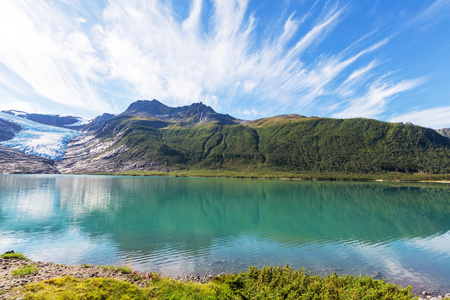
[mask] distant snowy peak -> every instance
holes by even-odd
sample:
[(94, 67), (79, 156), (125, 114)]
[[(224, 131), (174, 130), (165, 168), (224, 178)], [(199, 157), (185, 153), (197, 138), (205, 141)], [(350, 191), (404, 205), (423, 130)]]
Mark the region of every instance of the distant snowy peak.
[(66, 151), (67, 141), (83, 133), (73, 130), (59, 127), (51, 126), (29, 120), (11, 113), (10, 114), (0, 112), (0, 119), (16, 124), (22, 128), (13, 138), (2, 142), (0, 144), (23, 152), (27, 154), (31, 154), (55, 160), (61, 160)]
[(62, 116), (54, 114), (47, 114), (29, 113), (21, 111), (15, 110), (9, 110), (7, 111), (3, 111), (3, 113), (16, 116), (36, 122), (42, 124), (60, 127), (66, 128), (77, 129), (81, 126), (88, 123), (90, 119), (74, 116)]
[(17, 116), (24, 115), (28, 114), (27, 113), (23, 111), (15, 110), (9, 110), (7, 111), (3, 111), (1, 112)]

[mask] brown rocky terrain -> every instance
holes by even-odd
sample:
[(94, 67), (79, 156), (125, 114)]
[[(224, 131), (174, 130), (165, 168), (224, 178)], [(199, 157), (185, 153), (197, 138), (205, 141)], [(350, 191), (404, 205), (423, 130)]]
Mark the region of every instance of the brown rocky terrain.
[(157, 170), (166, 171), (163, 167), (159, 166), (156, 162), (145, 160), (131, 160), (127, 162), (118, 162), (114, 160), (115, 156), (128, 149), (125, 145), (113, 148), (113, 145), (118, 142), (120, 138), (120, 134), (111, 140), (102, 142), (93, 135), (86, 134), (75, 138), (69, 141), (67, 150), (63, 160), (56, 164), (59, 171), (64, 174), (72, 174), (106, 172), (120, 172), (134, 170)]
[[(61, 265), (45, 262), (36, 262), (22, 259), (10, 258), (0, 258), (0, 293), (0, 299), (8, 299), (12, 298), (16, 295), (15, 288), (31, 283), (35, 283), (44, 280), (66, 276), (70, 276), (82, 279), (86, 279), (95, 277), (112, 278), (120, 280), (124, 280), (135, 283), (142, 287), (145, 283), (144, 280), (137, 280), (135, 274), (124, 272), (118, 269), (114, 270), (108, 269), (100, 266), (90, 265)], [(32, 274), (20, 277), (12, 274), (12, 272), (22, 267), (26, 267), (31, 266), (37, 267), (37, 271)]]
[[(62, 265), (49, 262), (37, 262), (29, 260), (14, 258), (0, 258), (0, 299), (14, 299), (19, 296), (17, 288), (31, 283), (36, 283), (45, 280), (67, 276), (75, 277), (83, 280), (90, 278), (109, 278), (131, 282), (141, 287), (145, 287), (152, 279), (151, 273), (133, 272), (128, 268), (106, 266), (88, 265), (84, 264), (78, 265)], [(205, 283), (211, 280), (212, 276), (207, 277), (193, 276), (180, 276), (172, 279), (184, 282), (191, 281), (189, 282)], [(14, 275), (13, 272), (21, 268), (29, 266), (38, 268), (35, 272), (29, 275), (21, 276)]]
[(54, 160), (44, 158), (33, 155), (26, 154), (14, 149), (4, 146), (0, 146), (0, 174), (39, 174), (43, 173), (48, 174), (56, 174), (60, 173), (56, 168)]

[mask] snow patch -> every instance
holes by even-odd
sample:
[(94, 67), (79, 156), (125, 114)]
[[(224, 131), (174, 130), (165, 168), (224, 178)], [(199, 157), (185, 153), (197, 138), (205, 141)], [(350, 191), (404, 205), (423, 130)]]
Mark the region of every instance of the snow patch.
[(75, 117), (79, 120), (78, 121), (72, 124), (69, 124), (65, 125), (66, 127), (75, 126), (81, 126), (89, 123), (93, 120), (91, 119), (89, 119), (81, 117)]
[(61, 160), (64, 155), (67, 148), (67, 141), (83, 133), (74, 130), (41, 124), (33, 121), (12, 115), (0, 112), (0, 118), (17, 124), (23, 128), (13, 139), (6, 141), (0, 143), (2, 145), (21, 151), (25, 153), (47, 158), (54, 160)]
[(7, 113), (15, 115), (15, 116), (27, 114), (26, 112), (17, 110), (11, 110), (4, 112)]

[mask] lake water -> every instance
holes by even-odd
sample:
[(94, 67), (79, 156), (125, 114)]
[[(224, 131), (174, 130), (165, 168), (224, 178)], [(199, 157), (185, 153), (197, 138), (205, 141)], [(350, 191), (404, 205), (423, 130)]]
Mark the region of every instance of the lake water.
[(450, 291), (450, 185), (427, 184), (260, 180), (244, 179), (167, 178), (43, 175), (0, 175), (0, 252), (13, 249), (35, 260), (67, 264), (91, 263), (106, 265), (127, 265), (137, 270), (158, 272), (167, 275), (203, 275), (237, 272), (250, 266), (283, 265), (310, 270), (314, 274), (338, 273), (355, 275), (366, 274), (405, 286), (411, 284), (418, 288)]

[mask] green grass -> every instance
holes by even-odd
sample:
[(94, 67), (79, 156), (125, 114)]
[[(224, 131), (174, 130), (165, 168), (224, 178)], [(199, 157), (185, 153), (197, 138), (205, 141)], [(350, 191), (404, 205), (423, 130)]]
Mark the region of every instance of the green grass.
[(1, 255), (2, 258), (7, 259), (17, 259), (28, 260), (28, 259), (24, 254), (20, 253), (5, 253)]
[(339, 276), (335, 274), (329, 275), (324, 278), (317, 276), (312, 276), (301, 270), (295, 271), (288, 267), (266, 267), (262, 269), (251, 267), (247, 273), (223, 276), (218, 279), (224, 284), (225, 288), (219, 291), (219, 295), (224, 298), (247, 299), (360, 299), (412, 299), (413, 297), (410, 291), (410, 287), (403, 289), (391, 284), (378, 280), (374, 280), (369, 277)]
[(253, 170), (245, 171), (217, 170), (174, 170), (170, 171), (131, 171), (108, 173), (94, 173), (101, 175), (113, 175), (136, 176), (152, 176), (175, 177), (208, 177), (231, 178), (247, 178), (299, 180), (341, 180), (364, 181), (373, 181), (377, 180), (394, 181), (412, 181), (416, 182), (423, 181), (450, 181), (450, 174), (424, 174), (420, 173), (414, 174), (397, 173), (371, 174), (358, 174), (333, 172), (313, 173), (278, 172), (273, 171)]
[(288, 267), (265, 267), (261, 269), (253, 267), (244, 273), (220, 276), (215, 278), (210, 283), (202, 284), (177, 282), (171, 279), (163, 278), (153, 275), (145, 288), (140, 288), (128, 282), (102, 278), (87, 279), (83, 280), (71, 277), (65, 277), (53, 279), (27, 285), (19, 291), (23, 299), (309, 299), (393, 299), (415, 299), (410, 291), (410, 287), (402, 288), (384, 281), (374, 280), (369, 277), (341, 276), (334, 274), (323, 278), (309, 274), (302, 270), (295, 271)]
[(101, 278), (89, 279), (83, 281), (79, 279), (71, 277), (63, 277), (44, 281), (34, 284), (29, 284), (22, 289), (23, 299), (145, 299), (146, 294), (144, 290), (140, 289), (135, 285), (127, 282), (117, 280)]
[(35, 273), (38, 269), (36, 266), (21, 266), (20, 268), (12, 272), (12, 275), (15, 276), (21, 277)]
[(116, 270), (120, 271), (124, 274), (130, 274), (132, 273), (132, 269), (130, 267), (126, 266), (100, 266), (103, 268), (107, 270)]

